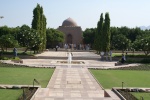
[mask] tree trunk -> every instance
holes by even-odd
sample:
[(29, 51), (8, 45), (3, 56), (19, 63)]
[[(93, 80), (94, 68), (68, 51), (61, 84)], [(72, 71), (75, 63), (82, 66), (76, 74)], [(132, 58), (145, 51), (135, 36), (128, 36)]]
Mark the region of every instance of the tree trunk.
[(27, 47), (24, 52), (25, 54), (29, 48)]
[(149, 52), (148, 51), (144, 51), (145, 55), (148, 56)]

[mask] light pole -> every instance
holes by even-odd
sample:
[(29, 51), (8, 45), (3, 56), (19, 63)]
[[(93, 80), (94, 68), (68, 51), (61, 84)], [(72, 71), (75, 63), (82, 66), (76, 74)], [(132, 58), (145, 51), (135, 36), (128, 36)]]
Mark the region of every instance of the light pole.
[(35, 83), (40, 84), (35, 78), (33, 81), (33, 88), (34, 86), (34, 82), (37, 82)]

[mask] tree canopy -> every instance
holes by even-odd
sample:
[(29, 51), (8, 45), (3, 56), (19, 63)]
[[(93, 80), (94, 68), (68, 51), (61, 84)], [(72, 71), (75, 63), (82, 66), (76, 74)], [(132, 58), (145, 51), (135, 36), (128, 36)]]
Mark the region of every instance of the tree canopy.
[(37, 5), (35, 9), (34, 7), (33, 13), (32, 28), (36, 30), (37, 30), (37, 31), (41, 38), (42, 43), (43, 44), (39, 45), (39, 48), (38, 46), (39, 50), (44, 50), (46, 47), (46, 24), (47, 24), (45, 15), (43, 13), (43, 7), (38, 4)]
[(117, 50), (122, 50), (122, 52), (123, 52), (128, 49), (128, 51), (131, 45), (131, 42), (128, 38), (127, 40), (127, 36), (126, 38), (123, 34), (119, 34), (119, 35), (114, 36), (112, 40), (112, 48), (115, 48), (113, 49), (117, 48)]
[(60, 31), (52, 28), (48, 28), (46, 31), (47, 43), (47, 48), (53, 48), (61, 42), (64, 42), (64, 33), (63, 33)]
[(18, 39), (20, 46), (26, 47), (25, 53), (28, 49), (34, 50), (34, 52), (39, 50), (39, 48), (42, 44), (42, 40), (40, 36), (37, 31), (37, 30), (32, 29), (28, 26), (27, 25), (24, 25), (20, 28), (20, 32), (18, 34)]
[(150, 35), (146, 35), (148, 34), (141, 36), (137, 37), (137, 38), (134, 42), (133, 44), (133, 48), (136, 50), (140, 50), (144, 51), (145, 55), (148, 55), (150, 52)]
[(98, 21), (96, 34), (95, 37), (94, 46), (95, 44), (95, 48), (99, 53), (101, 51), (108, 52), (110, 48), (110, 22), (109, 13), (106, 13), (105, 15), (105, 19), (103, 19), (103, 12), (100, 17), (100, 20)]
[(83, 40), (84, 44), (90, 44), (91, 46), (92, 47), (93, 47), (94, 39), (96, 32), (96, 28), (87, 28), (83, 33)]
[(7, 48), (11, 48), (17, 46), (18, 46), (18, 41), (16, 40), (15, 39), (11, 34), (5, 34), (7, 35), (2, 35), (0, 38), (0, 46), (2, 51), (6, 50), (7, 52)]

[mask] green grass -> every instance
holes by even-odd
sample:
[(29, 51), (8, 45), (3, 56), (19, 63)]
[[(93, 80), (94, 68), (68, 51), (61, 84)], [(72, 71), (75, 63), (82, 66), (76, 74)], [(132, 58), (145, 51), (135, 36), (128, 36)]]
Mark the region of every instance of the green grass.
[(135, 71), (131, 70), (133, 71), (127, 70), (90, 70), (96, 78), (105, 89), (111, 89), (113, 87), (120, 87), (122, 86), (122, 82), (124, 82), (124, 87), (150, 87), (150, 71)]
[[(90, 70), (96, 78), (105, 89), (111, 89), (113, 87), (122, 87), (122, 82), (124, 82), (124, 87), (150, 87), (150, 71), (146, 71), (140, 70), (142, 71), (130, 70)], [(144, 99), (145, 100), (149, 100), (150, 98), (150, 93), (134, 93), (132, 92), (133, 95), (140, 100), (141, 95)]]
[[(150, 56), (150, 55), (147, 56), (143, 53), (133, 53), (135, 54), (131, 53), (129, 53), (125, 56), (129, 57), (142, 58), (149, 58)], [(122, 53), (114, 53), (113, 52), (112, 57), (122, 57)], [(124, 54), (125, 54), (125, 53), (124, 52)]]
[[(32, 85), (33, 83), (33, 79), (37, 79), (42, 87), (46, 87), (53, 73), (54, 69), (44, 68), (32, 68), (20, 66), (9, 65), (7, 64), (0, 64), (0, 84), (18, 85)], [(18, 99), (21, 94), (22, 96), (22, 89), (0, 89), (0, 100), (16, 100)], [(37, 85), (36, 82), (35, 85)]]
[(133, 94), (138, 100), (142, 100), (141, 97), (141, 95), (144, 99), (145, 100), (149, 100), (150, 98), (150, 93), (132, 93), (134, 92), (130, 93)]
[(22, 95), (22, 89), (16, 89), (18, 90), (10, 89), (0, 89), (0, 100), (17, 100), (20, 95)]
[(150, 71), (150, 64), (142, 64), (138, 66), (124, 67), (114, 68), (110, 68), (108, 69), (115, 70), (139, 70), (146, 71)]
[[(36, 68), (20, 67), (0, 67), (0, 84), (7, 84), (22, 85), (32, 85), (33, 83), (33, 79), (37, 79), (42, 87), (46, 87), (50, 79), (52, 74), (53, 74), (54, 69), (44, 68)], [(0, 65), (1, 66), (6, 66), (2, 64), (1, 64)], [(7, 66), (12, 66), (14, 65), (5, 65)]]

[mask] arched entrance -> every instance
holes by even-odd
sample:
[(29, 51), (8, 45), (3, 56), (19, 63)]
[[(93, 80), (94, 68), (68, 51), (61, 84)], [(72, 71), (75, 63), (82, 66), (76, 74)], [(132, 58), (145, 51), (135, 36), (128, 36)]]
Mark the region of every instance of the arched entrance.
[(73, 35), (69, 34), (67, 36), (67, 44), (72, 44), (72, 36)]

